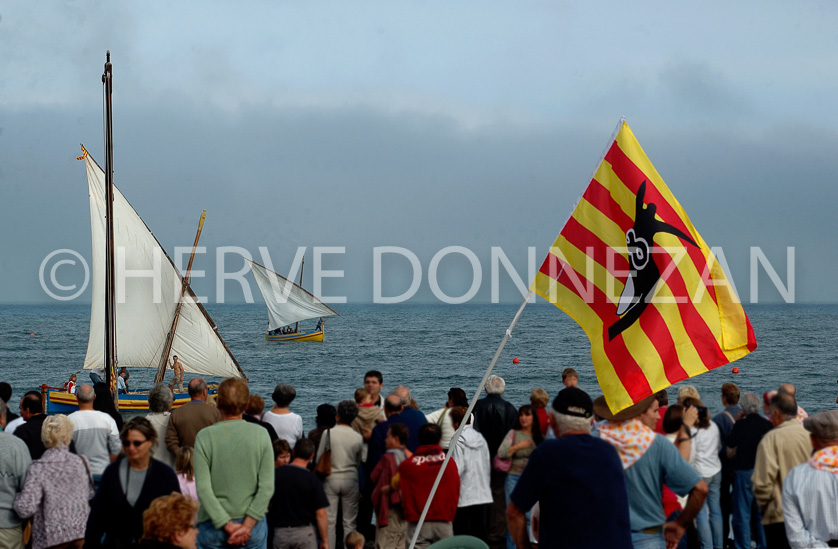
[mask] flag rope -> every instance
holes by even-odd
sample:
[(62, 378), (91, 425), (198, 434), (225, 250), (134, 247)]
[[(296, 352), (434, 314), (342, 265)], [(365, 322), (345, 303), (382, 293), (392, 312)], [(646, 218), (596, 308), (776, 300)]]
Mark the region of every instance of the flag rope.
[(490, 363), (480, 383), (459, 427), (453, 436), (450, 445), (439, 472), (435, 480), (416, 527), (409, 549), (414, 549), (422, 526), (424, 522), (435, 494), (448, 463), (459, 440), (461, 433), (466, 426), (478, 399), (501, 353), (509, 339), (513, 330), (521, 316), (526, 305), (534, 293), (531, 289), (527, 294), (506, 331), (497, 350)]

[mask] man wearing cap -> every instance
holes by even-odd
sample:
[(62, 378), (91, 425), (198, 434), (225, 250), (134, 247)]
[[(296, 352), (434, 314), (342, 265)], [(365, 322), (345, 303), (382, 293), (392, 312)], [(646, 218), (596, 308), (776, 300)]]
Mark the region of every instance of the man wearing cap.
[(538, 502), (542, 518), (538, 535), (539, 546), (547, 547), (630, 549), (632, 545), (626, 485), (619, 457), (611, 445), (590, 435), (593, 406), (590, 396), (576, 387), (568, 387), (559, 392), (553, 403), (549, 420), (556, 438), (545, 441), (531, 453), (528, 464), (511, 495), (507, 511), (507, 520), (511, 535), (519, 549), (529, 549), (530, 543), (526, 527), (525, 513)]
[(767, 549), (783, 549), (789, 547), (784, 522), (782, 499), (782, 490), (787, 474), (793, 467), (805, 463), (810, 456), (812, 448), (809, 434), (797, 420), (798, 406), (793, 396), (779, 393), (770, 398), (771, 420), (774, 428), (763, 437), (758, 446), (752, 479), (754, 496), (762, 514), (762, 520)]
[(815, 547), (838, 547), (838, 411), (823, 411), (805, 419), (802, 426), (809, 432), (814, 452), (807, 462), (790, 469), (783, 485), (782, 496), (786, 534), (791, 548), (796, 549)]
[[(677, 448), (664, 437), (653, 431), (658, 417), (659, 401), (652, 395), (615, 414), (609, 408), (602, 395), (593, 402), (594, 413), (605, 420), (599, 427), (600, 438), (616, 447), (624, 471), (627, 488), (632, 541), (636, 547), (647, 549), (674, 549), (702, 506), (709, 490), (707, 485), (680, 454)], [(681, 514), (673, 521), (667, 522), (660, 499), (664, 484), (680, 496), (689, 496)]]

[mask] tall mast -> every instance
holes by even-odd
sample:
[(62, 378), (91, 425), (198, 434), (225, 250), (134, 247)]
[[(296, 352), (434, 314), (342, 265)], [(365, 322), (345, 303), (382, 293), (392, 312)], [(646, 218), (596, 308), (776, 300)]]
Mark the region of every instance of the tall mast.
[(113, 146), (112, 115), (112, 65), (110, 61), (110, 53), (108, 49), (102, 78), (105, 100), (105, 174), (106, 230), (105, 293), (105, 374), (115, 405), (118, 410), (119, 403), (117, 387), (116, 322), (114, 246), (114, 231), (113, 208), (114, 195), (113, 188)]
[[(301, 262), (300, 279), (299, 285), (302, 289), (303, 274), (304, 266), (304, 255)], [(299, 320), (295, 325), (295, 333), (298, 332)]]
[(179, 319), (183, 304), (183, 296), (186, 292), (189, 286), (189, 279), (197, 247), (206, 215), (206, 210), (203, 210), (199, 222), (197, 232), (186, 271), (182, 281), (182, 287), (178, 298), (178, 302), (172, 322), (165, 344), (154, 380), (155, 384), (163, 381), (168, 361), (169, 356), (176, 332)]

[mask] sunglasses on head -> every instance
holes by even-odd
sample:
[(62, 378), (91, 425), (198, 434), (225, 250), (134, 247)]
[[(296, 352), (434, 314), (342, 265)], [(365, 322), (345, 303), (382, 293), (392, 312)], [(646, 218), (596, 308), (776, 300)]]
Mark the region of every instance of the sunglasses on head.
[(148, 439), (142, 440), (143, 441), (131, 440), (127, 440), (127, 439), (122, 441), (122, 445), (125, 447), (128, 447), (133, 445), (134, 447), (138, 447), (148, 441)]

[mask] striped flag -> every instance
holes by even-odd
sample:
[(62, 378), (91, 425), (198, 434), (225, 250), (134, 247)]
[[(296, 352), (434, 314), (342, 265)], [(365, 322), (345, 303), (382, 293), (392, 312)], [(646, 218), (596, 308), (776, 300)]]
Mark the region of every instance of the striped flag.
[(591, 354), (600, 386), (611, 410), (617, 412), (668, 386), (740, 358), (756, 348), (755, 335), (746, 314), (718, 262), (639, 145), (627, 124), (623, 121), (594, 176), (535, 277), (531, 289), (570, 315), (585, 331), (591, 343)]

